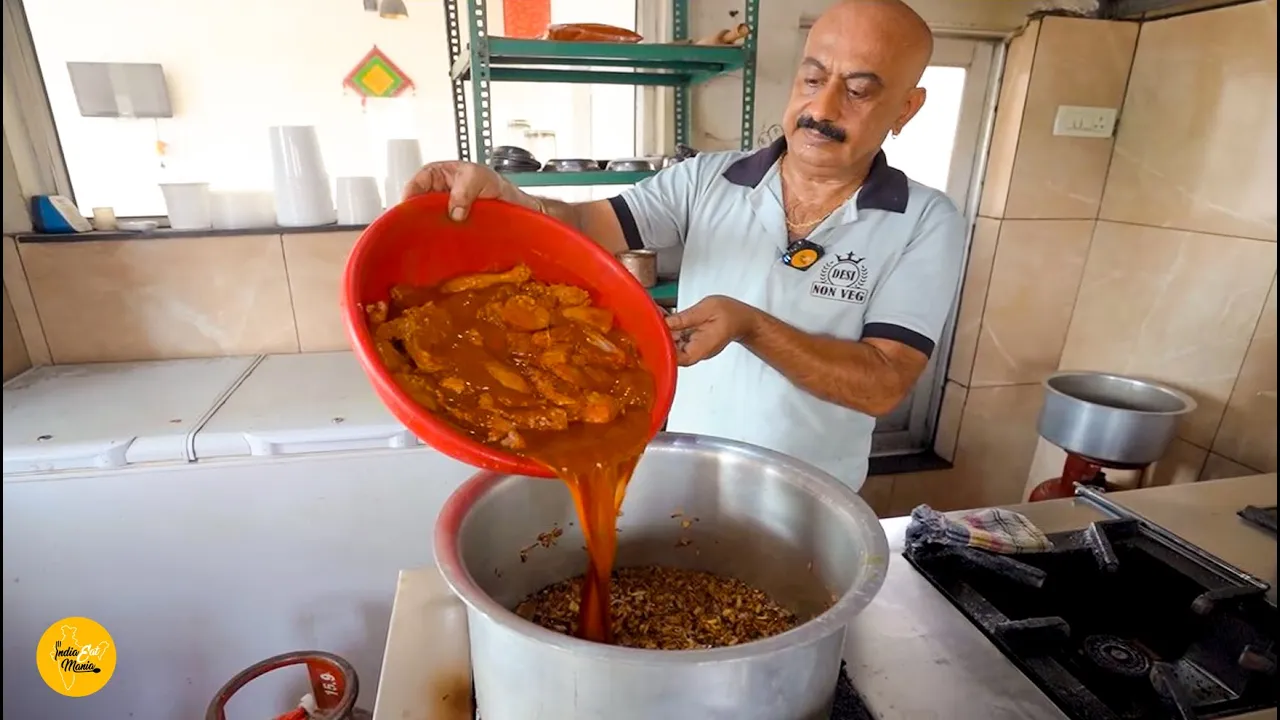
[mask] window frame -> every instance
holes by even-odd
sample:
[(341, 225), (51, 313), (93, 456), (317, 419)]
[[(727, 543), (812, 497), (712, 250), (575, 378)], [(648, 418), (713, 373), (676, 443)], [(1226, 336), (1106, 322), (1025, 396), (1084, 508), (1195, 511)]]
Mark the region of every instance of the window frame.
[(16, 184), (24, 202), (33, 195), (48, 194), (72, 195), (71, 185), (26, 16), (21, 0), (3, 0), (3, 126), (4, 140), (14, 165)]
[[(949, 170), (947, 194), (964, 214), (966, 223), (964, 262), (949, 316), (930, 362), (911, 393), (906, 430), (873, 431), (871, 456), (906, 455), (932, 451), (951, 357), (959, 300), (971, 248), (973, 230), (976, 220), (997, 96), (1004, 63), (1004, 38), (987, 34), (937, 33), (931, 66), (965, 67), (967, 71), (960, 116), (956, 128), (956, 142)], [(972, 148), (971, 152), (959, 152), (966, 145)]]

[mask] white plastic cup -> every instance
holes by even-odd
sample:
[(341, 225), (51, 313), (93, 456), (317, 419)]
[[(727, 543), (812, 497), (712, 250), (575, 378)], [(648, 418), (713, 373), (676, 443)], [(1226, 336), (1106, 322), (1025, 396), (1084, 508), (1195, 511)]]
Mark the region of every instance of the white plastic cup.
[(368, 225), (382, 212), (382, 203), (375, 177), (360, 177), (338, 177), (336, 183), (336, 196), (338, 225)]
[(273, 180), (277, 223), (284, 227), (306, 227), (332, 224), (337, 220), (330, 183), (324, 165), (315, 128), (311, 126), (275, 126), (269, 132), (273, 171)]
[(386, 175), (384, 188), (386, 205), (393, 206), (400, 201), (404, 188), (424, 164), (419, 143), (417, 139), (393, 139), (387, 141)]
[(212, 224), (210, 197), (208, 183), (162, 183), (160, 186), (164, 197), (171, 230), (193, 230), (210, 229)]
[(273, 193), (266, 191), (221, 191), (213, 190), (210, 194), (213, 229), (247, 229), (268, 228), (276, 225), (276, 217)]

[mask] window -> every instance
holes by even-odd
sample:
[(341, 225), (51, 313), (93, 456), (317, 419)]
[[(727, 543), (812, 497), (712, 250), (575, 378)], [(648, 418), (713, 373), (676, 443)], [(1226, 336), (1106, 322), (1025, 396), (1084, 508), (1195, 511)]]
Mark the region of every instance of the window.
[[(22, 0), (75, 201), (86, 216), (94, 206), (114, 207), (118, 216), (163, 216), (166, 211), (158, 183), (200, 181), (225, 190), (268, 190), (272, 183), (267, 128), (274, 125), (316, 125), (328, 176), (385, 176), (385, 141), (395, 138), (418, 138), (425, 160), (452, 159), (456, 154), (442, 3), (408, 1), (408, 18), (385, 19), (363, 9), (361, 0), (183, 0)], [(555, 134), (557, 155), (613, 158), (635, 154), (635, 92), (631, 87), (493, 84), (494, 127), (500, 129), (516, 118)], [(146, 119), (82, 117), (72, 87), (67, 62), (157, 63), (163, 66), (173, 110), (172, 118)], [(343, 79), (375, 45), (413, 81), (415, 89), (398, 98), (365, 100), (343, 86)], [(635, 28), (635, 0), (592, 4), (585, 0), (551, 0), (552, 23), (584, 18)], [(501, 33), (503, 2), (488, 2), (491, 33)]]
[(926, 90), (927, 103), (897, 138), (891, 136), (885, 141), (883, 148), (891, 165), (901, 170), (915, 181), (946, 192), (950, 173), (950, 163), (955, 147), (957, 126), (960, 116), (964, 88), (968, 72), (965, 67), (934, 66), (927, 67), (919, 85)]

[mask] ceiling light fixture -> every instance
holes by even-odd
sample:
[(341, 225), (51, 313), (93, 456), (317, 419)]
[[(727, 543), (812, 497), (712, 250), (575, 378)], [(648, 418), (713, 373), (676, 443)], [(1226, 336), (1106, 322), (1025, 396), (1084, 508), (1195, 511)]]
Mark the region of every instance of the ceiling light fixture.
[(380, 17), (390, 19), (399, 19), (408, 17), (407, 9), (404, 0), (381, 0), (379, 8), (379, 13)]
[(363, 0), (363, 7), (365, 11), (370, 12), (378, 12), (378, 0)]

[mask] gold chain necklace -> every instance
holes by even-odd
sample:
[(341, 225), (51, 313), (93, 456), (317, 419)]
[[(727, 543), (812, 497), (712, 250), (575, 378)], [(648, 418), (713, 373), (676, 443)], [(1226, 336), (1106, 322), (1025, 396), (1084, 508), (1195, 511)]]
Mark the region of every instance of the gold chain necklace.
[[(823, 210), (815, 219), (805, 222), (797, 222), (792, 220), (791, 217), (799, 203), (793, 203), (789, 208), (784, 205), (784, 220), (789, 231), (798, 231), (811, 228), (819, 224), (848, 200), (856, 191), (857, 186), (854, 189), (845, 194), (829, 207)], [(782, 159), (785, 160), (785, 153)]]

